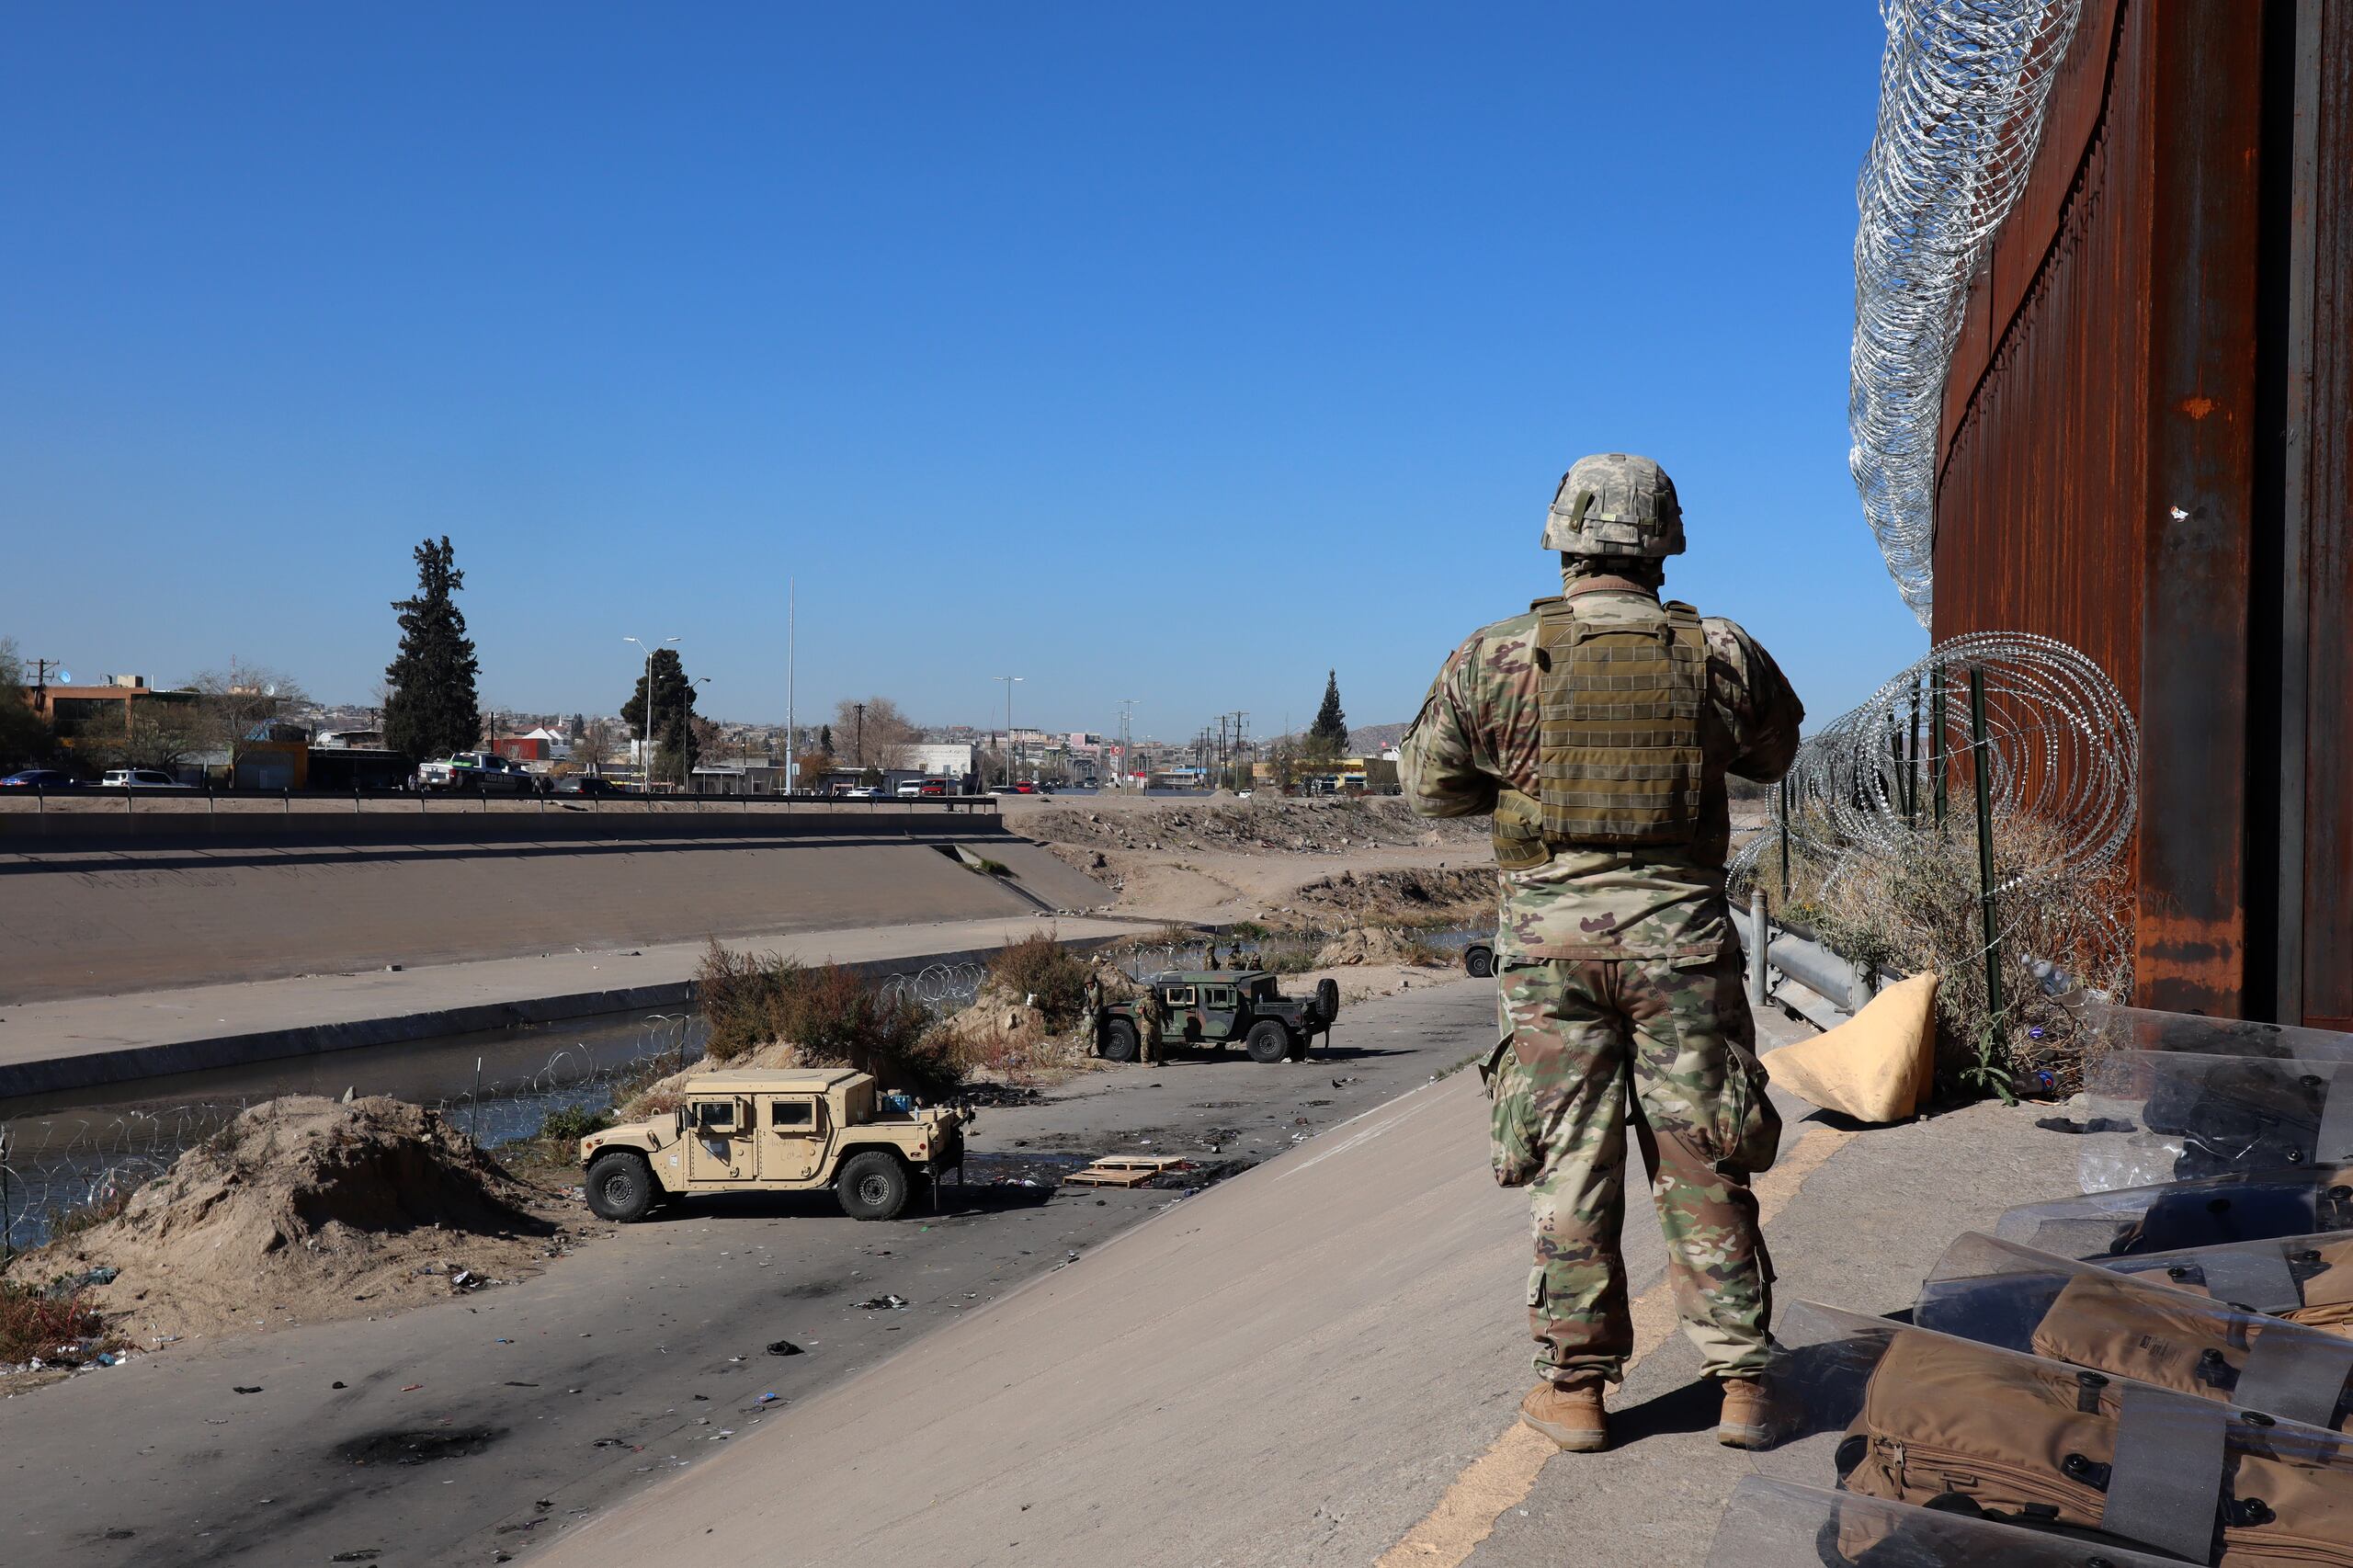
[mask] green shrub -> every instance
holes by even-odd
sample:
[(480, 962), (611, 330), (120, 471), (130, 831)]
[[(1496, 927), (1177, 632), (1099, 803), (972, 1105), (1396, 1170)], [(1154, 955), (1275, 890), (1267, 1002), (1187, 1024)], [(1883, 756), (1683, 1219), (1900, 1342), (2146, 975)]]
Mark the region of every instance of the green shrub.
[(1008, 941), (989, 963), (989, 979), (998, 987), (1017, 997), (1030, 996), (1044, 1015), (1049, 1030), (1059, 1032), (1071, 1027), (1084, 1011), (1088, 966), (1051, 935), (1038, 933), (1017, 941)]
[(614, 1125), (613, 1119), (607, 1113), (579, 1107), (563, 1108), (551, 1112), (542, 1123), (539, 1135), (541, 1140), (555, 1144), (576, 1143), (579, 1140)]
[(790, 1042), (809, 1065), (846, 1067), (873, 1074), (883, 1087), (938, 1096), (961, 1082), (963, 1068), (950, 1045), (926, 1038), (932, 1034), (930, 1015), (921, 1004), (900, 995), (886, 996), (854, 971), (834, 964), (810, 966), (773, 954), (733, 954), (713, 940), (698, 974), (698, 1003), (709, 1027), (708, 1054), (716, 1062), (729, 1062), (767, 1042)]

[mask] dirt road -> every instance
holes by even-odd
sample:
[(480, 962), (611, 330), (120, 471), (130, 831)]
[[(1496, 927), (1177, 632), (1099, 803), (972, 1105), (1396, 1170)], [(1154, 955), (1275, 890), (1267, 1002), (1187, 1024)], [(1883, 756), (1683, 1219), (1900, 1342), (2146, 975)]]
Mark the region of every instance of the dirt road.
[[(1320, 1132), (1425, 1084), (1493, 1039), (1492, 989), (1459, 979), (1349, 1010), (1334, 1031), (1331, 1053), (1279, 1067), (1207, 1056), (1086, 1076), (1050, 1104), (983, 1112), (972, 1175), (1041, 1184), (949, 1187), (946, 1213), (867, 1226), (842, 1219), (829, 1197), (741, 1200), (665, 1212), (528, 1282), (394, 1316), (278, 1331), (215, 1346), (187, 1346), (0, 1403), (5, 1559), (79, 1564), (489, 1562), (535, 1545), (631, 1496), (649, 1481), (770, 1436), (780, 1415), (1035, 1278), (1079, 1277), (1111, 1236), (1178, 1200), (1176, 1192), (1060, 1189), (1059, 1172), (1081, 1155), (1130, 1151), (1304, 1165)], [(895, 1294), (905, 1308), (858, 1306)]]

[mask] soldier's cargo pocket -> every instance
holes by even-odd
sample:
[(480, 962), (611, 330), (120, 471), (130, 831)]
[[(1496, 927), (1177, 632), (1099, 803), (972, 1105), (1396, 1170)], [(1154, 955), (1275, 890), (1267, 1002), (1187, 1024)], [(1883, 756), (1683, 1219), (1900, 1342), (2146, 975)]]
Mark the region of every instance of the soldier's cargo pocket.
[(1544, 1160), (1541, 1130), (1527, 1073), (1512, 1048), (1512, 1035), (1508, 1031), (1483, 1062), (1480, 1070), (1491, 1098), (1491, 1156), (1495, 1181), (1503, 1187), (1528, 1186), (1540, 1174)]
[(1778, 1156), (1782, 1125), (1779, 1114), (1769, 1099), (1768, 1076), (1759, 1060), (1745, 1048), (1726, 1040), (1726, 1096), (1731, 1115), (1731, 1145), (1735, 1162), (1752, 1176), (1770, 1169)]

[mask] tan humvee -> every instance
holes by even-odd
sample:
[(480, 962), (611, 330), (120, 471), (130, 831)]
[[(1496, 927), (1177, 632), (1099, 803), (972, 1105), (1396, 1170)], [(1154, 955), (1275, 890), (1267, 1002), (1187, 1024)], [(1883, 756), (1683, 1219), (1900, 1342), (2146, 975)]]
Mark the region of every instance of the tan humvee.
[(916, 1174), (931, 1179), (963, 1162), (963, 1130), (971, 1114), (955, 1108), (915, 1109), (903, 1096), (880, 1095), (872, 1076), (847, 1068), (787, 1071), (714, 1072), (693, 1078), (676, 1112), (588, 1135), (580, 1143), (587, 1205), (602, 1219), (623, 1221), (638, 1220), (657, 1201), (694, 1194), (730, 1191), (802, 1191), (835, 1187), (843, 1209), (855, 1219), (889, 1220), (902, 1212)]

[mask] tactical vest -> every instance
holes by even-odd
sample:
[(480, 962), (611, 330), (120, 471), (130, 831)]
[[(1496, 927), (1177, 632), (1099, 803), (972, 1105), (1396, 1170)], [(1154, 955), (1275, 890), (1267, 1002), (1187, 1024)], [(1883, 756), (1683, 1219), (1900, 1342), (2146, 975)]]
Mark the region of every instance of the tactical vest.
[(1697, 609), (1670, 600), (1637, 619), (1579, 619), (1569, 597), (1538, 601), (1536, 647), (1541, 704), (1539, 795), (1506, 789), (1495, 811), (1494, 838), (1498, 863), (1507, 871), (1542, 865), (1558, 848), (1670, 846), (1689, 845), (1698, 837), (1704, 772), (1700, 716), (1707, 693), (1707, 649)]

